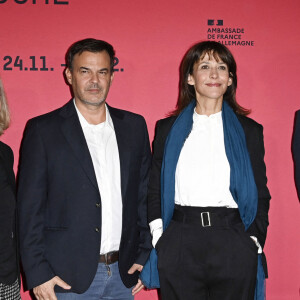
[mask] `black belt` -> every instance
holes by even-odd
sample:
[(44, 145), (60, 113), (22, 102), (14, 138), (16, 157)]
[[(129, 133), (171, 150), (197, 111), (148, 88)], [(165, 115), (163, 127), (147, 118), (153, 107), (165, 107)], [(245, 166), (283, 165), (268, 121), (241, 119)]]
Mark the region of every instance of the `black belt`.
[(101, 263), (105, 263), (107, 265), (112, 264), (118, 261), (119, 259), (119, 251), (114, 251), (112, 252), (111, 252), (104, 254), (99, 255), (99, 258), (98, 262)]
[(220, 214), (216, 212), (203, 211), (196, 214), (186, 214), (183, 212), (175, 208), (172, 219), (178, 222), (182, 222), (188, 224), (195, 224), (200, 225), (203, 227), (210, 227), (215, 226), (220, 227), (224, 227), (232, 225), (239, 223), (241, 223), (241, 219), (238, 210), (231, 211), (229, 214)]

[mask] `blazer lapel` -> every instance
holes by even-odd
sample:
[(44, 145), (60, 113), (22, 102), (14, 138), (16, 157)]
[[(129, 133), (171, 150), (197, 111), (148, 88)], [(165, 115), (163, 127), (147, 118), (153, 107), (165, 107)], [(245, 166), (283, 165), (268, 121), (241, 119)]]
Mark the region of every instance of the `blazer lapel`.
[(128, 133), (125, 126), (123, 121), (124, 115), (121, 110), (116, 109), (111, 107), (108, 105), (109, 112), (113, 122), (118, 148), (120, 163), (121, 185), (122, 202), (125, 198), (125, 196), (128, 184), (128, 176), (129, 178), (127, 163), (129, 162), (130, 154), (130, 150), (128, 147), (127, 137)]
[(80, 124), (76, 110), (73, 101), (74, 100), (70, 100), (61, 110), (60, 114), (64, 119), (61, 126), (61, 129), (67, 141), (71, 147), (73, 151), (84, 171), (94, 186), (98, 191), (98, 186), (94, 169), (92, 161), (90, 154), (84, 135), (82, 128)]

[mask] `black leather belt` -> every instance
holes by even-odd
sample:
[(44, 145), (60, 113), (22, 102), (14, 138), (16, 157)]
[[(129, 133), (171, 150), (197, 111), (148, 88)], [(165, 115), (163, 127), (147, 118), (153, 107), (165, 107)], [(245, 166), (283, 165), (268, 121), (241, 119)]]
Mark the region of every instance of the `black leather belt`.
[(107, 265), (112, 264), (118, 261), (119, 259), (119, 251), (114, 251), (112, 252), (111, 252), (104, 254), (99, 255), (99, 261), (97, 262), (101, 263), (105, 263)]
[(220, 227), (224, 227), (236, 224), (241, 222), (241, 219), (238, 210), (233, 211), (235, 212), (230, 212), (230, 214), (225, 214), (225, 215), (214, 212), (204, 211), (200, 212), (197, 214), (186, 214), (183, 212), (179, 210), (175, 209), (173, 214), (173, 218), (172, 219), (178, 222), (201, 225), (203, 227), (210, 227), (215, 226)]

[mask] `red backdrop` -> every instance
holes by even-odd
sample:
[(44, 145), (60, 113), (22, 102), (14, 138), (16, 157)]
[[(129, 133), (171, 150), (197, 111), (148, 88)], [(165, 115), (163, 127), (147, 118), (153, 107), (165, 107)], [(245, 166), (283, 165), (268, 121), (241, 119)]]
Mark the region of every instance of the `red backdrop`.
[[(62, 76), (65, 51), (72, 42), (83, 38), (92, 37), (106, 40), (114, 45), (119, 60), (115, 77), (108, 99), (110, 105), (143, 114), (147, 121), (151, 140), (156, 120), (161, 118), (175, 106), (178, 90), (178, 69), (180, 61), (188, 47), (196, 41), (212, 38), (227, 44), (234, 54), (238, 65), (238, 101), (244, 106), (253, 110), (251, 117), (264, 125), (267, 173), (271, 195), (270, 224), (265, 250), (268, 260), (270, 277), (267, 281), (267, 300), (292, 300), (300, 298), (300, 245), (299, 241), (300, 209), (294, 184), (291, 151), (291, 141), (294, 113), (300, 106), (298, 99), (300, 60), (300, 35), (299, 0), (251, 0), (204, 1), (194, 0), (154, 0), (150, 1), (132, 0), (101, 1), (97, 0), (0, 0), (0, 43), (0, 68), (12, 115), (12, 125), (1, 139), (13, 148), (15, 155), (15, 170), (17, 170), (18, 152), (24, 126), (28, 119), (63, 105), (71, 96)], [(135, 299), (157, 299), (156, 292), (143, 291)], [(22, 293), (22, 299), (30, 299), (27, 293)]]

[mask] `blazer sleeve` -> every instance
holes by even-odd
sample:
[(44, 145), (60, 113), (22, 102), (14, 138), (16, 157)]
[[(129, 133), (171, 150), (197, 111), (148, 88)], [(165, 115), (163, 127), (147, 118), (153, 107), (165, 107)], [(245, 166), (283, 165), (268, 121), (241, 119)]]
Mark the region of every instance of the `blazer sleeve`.
[(19, 221), (20, 245), (21, 258), (23, 267), (26, 277), (28, 289), (35, 287), (49, 280), (55, 276), (44, 254), (45, 250), (44, 234), (44, 228), (45, 212), (47, 197), (47, 153), (43, 143), (43, 140), (40, 134), (37, 120), (30, 120), (26, 126), (21, 146), (19, 167), (18, 180), (17, 201)]
[(295, 117), (294, 128), (292, 143), (292, 151), (294, 163), (294, 172), (296, 188), (297, 188), (298, 197), (300, 200), (300, 111), (299, 109), (296, 113)]
[(247, 145), (252, 166), (256, 185), (258, 192), (258, 204), (256, 217), (251, 225), (247, 231), (250, 235), (256, 236), (261, 246), (264, 247), (265, 242), (267, 233), (267, 228), (269, 224), (268, 218), (269, 204), (271, 197), (267, 185), (266, 168), (264, 160), (265, 151), (264, 147), (263, 132), (263, 127), (259, 124), (252, 120), (247, 118), (250, 126), (243, 126), (245, 133)]
[(140, 173), (139, 185), (139, 189), (138, 216), (139, 238), (139, 249), (137, 254), (136, 263), (143, 265), (146, 263), (152, 247), (151, 240), (151, 236), (149, 231), (149, 227), (147, 221), (147, 187), (149, 180), (149, 173), (151, 161), (151, 153), (148, 132), (146, 124), (144, 118), (143, 120), (144, 133), (143, 150), (142, 159)]
[(168, 134), (176, 118), (177, 117), (170, 117), (165, 119), (160, 120), (156, 123), (155, 132), (155, 136), (152, 145), (152, 160), (148, 190), (148, 223), (156, 219), (161, 218), (161, 170), (165, 144)]

